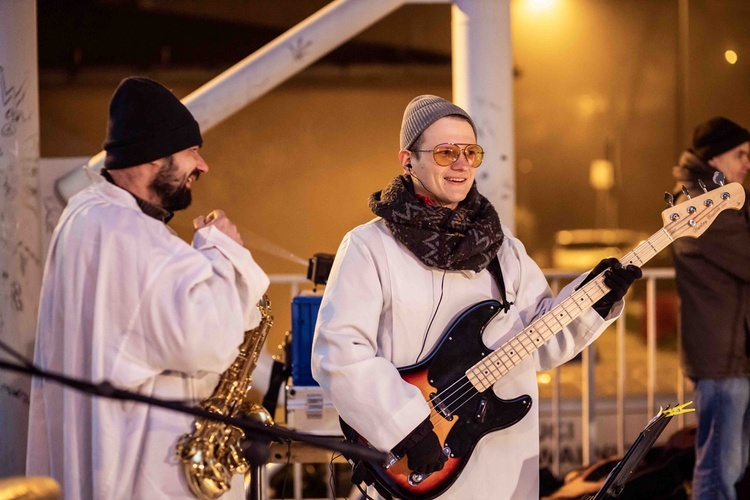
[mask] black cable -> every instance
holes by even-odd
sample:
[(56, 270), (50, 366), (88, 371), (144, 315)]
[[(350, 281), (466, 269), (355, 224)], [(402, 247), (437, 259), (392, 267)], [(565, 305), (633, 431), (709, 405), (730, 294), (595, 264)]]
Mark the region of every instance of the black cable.
[(284, 479), (282, 484), (281, 493), (281, 500), (285, 500), (285, 493), (287, 482), (289, 475), (291, 459), (291, 447), (292, 441), (288, 439), (287, 443), (288, 447), (287, 452), (287, 461), (285, 466)]
[(343, 455), (339, 453), (332, 453), (329, 463), (329, 467), (330, 475), (328, 483), (332, 496), (332, 500), (336, 500), (335, 474), (335, 462), (334, 464), (335, 459)]
[(418, 362), (424, 350), (430, 329), (433, 323), (442, 301), (444, 289), (444, 281), (446, 274), (447, 270), (444, 270), (443, 275), (441, 281), (441, 290), (439, 300), (431, 319), (426, 330), (424, 334), (423, 339), (422, 345), (419, 353), (414, 363)]
[(14, 357), (26, 366), (30, 368), (33, 367), (33, 363), (28, 359), (9, 345), (4, 342), (0, 339), (0, 349), (4, 350), (9, 354)]

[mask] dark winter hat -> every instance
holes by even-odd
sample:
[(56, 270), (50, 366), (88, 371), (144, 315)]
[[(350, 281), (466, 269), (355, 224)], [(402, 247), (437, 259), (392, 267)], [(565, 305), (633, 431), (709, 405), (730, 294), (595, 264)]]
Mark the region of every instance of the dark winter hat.
[(726, 118), (720, 116), (711, 119), (697, 126), (694, 131), (693, 140), (691, 151), (702, 160), (706, 162), (718, 155), (730, 150), (743, 143), (750, 141), (750, 132), (732, 121)]
[(130, 77), (121, 81), (110, 102), (107, 136), (103, 144), (106, 153), (104, 167), (111, 170), (135, 166), (162, 158), (191, 147), (203, 145), (198, 124), (190, 112), (171, 91), (155, 81), (140, 77)]
[(466, 118), (471, 125), (476, 136), (476, 127), (470, 116), (460, 107), (440, 97), (432, 95), (422, 95), (413, 99), (406, 107), (403, 117), (400, 135), (400, 145), (401, 149), (407, 149), (411, 147), (417, 139), (428, 127), (441, 118), (452, 115), (456, 115)]

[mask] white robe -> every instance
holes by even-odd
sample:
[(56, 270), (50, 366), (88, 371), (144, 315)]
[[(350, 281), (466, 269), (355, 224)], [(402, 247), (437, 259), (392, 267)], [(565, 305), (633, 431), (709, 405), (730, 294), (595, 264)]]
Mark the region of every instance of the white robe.
[[(426, 357), (447, 327), (466, 308), (480, 301), (501, 296), (490, 272), (447, 272), (427, 267), (393, 237), (382, 219), (376, 219), (353, 230), (345, 236), (338, 250), (323, 298), (314, 336), (312, 355), (313, 375), (334, 404), (342, 418), (374, 446), (383, 451), (390, 450), (429, 415), (429, 407), (419, 390), (401, 379), (396, 368), (409, 366)], [(494, 392), (500, 398), (511, 399), (528, 393), (533, 399), (532, 409), (520, 422), (508, 428), (491, 433), (480, 440), (461, 475), (441, 498), (483, 500), (538, 499), (539, 451), (538, 392), (536, 372), (552, 368), (569, 360), (598, 337), (623, 309), (621, 302), (614, 306), (606, 321), (591, 308), (493, 385)], [(523, 245), (504, 226), (505, 238), (499, 252), (508, 301), (514, 302), (507, 314), (499, 313), (488, 325), (482, 337), (486, 345), (496, 349), (568, 296), (583, 278), (579, 278), (569, 285), (554, 299), (543, 273), (527, 254)]]
[[(43, 280), (34, 362), (43, 369), (95, 382), (107, 380), (117, 387), (160, 398), (197, 402), (211, 394), (221, 373), (235, 360), (245, 331), (258, 325), (260, 318), (256, 305), (270, 281), (245, 249), (215, 227), (205, 227), (196, 233), (191, 247), (163, 223), (142, 213), (131, 194), (97, 176), (97, 182), (71, 199), (53, 235)], [(27, 467), (28, 475), (49, 475), (61, 483), (65, 500), (88, 499), (155, 499), (192, 498), (181, 472), (182, 463), (176, 459), (174, 448), (178, 436), (193, 430), (194, 417), (138, 403), (95, 398), (41, 379), (34, 379), (31, 396)], [(229, 498), (242, 498), (242, 477), (236, 475)]]

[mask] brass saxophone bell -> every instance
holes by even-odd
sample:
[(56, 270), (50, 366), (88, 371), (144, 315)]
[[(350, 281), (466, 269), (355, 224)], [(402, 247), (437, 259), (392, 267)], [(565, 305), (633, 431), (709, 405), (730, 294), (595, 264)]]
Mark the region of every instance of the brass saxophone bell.
[[(210, 419), (199, 418), (195, 420), (193, 432), (180, 436), (175, 448), (176, 455), (183, 463), (183, 469), (190, 491), (198, 498), (216, 499), (231, 488), (232, 477), (236, 474), (246, 474), (249, 470), (249, 464), (245, 458), (242, 446), (246, 436), (242, 429)], [(245, 338), (239, 349), (239, 354), (232, 364), (219, 378), (219, 382), (212, 395), (201, 402), (199, 406), (210, 413), (245, 418), (267, 426), (274, 425), (272, 417), (264, 407), (249, 400), (252, 383), (252, 374), (273, 321), (269, 300), (265, 295), (258, 304), (261, 315), (260, 324), (256, 328), (245, 333)]]

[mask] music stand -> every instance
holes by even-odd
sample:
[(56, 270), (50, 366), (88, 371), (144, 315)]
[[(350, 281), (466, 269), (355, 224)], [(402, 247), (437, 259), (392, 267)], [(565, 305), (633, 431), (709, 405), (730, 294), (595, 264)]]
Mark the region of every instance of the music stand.
[(598, 493), (593, 496), (585, 497), (589, 500), (605, 500), (619, 497), (625, 487), (626, 482), (656, 441), (674, 415), (696, 411), (694, 408), (687, 408), (692, 401), (670, 408), (660, 409), (659, 413), (651, 420), (640, 434), (623, 458), (610, 473)]

